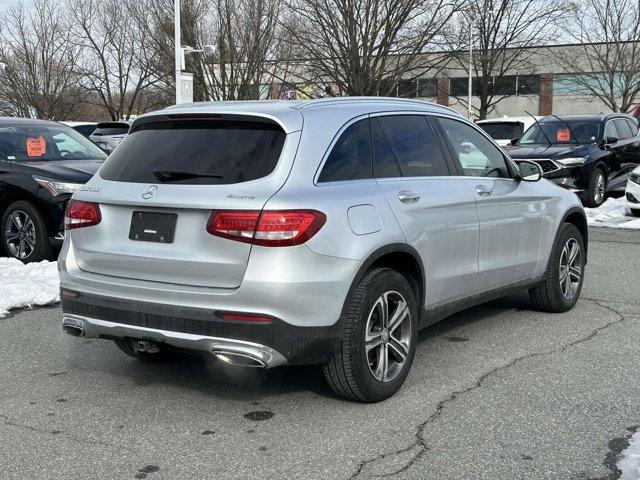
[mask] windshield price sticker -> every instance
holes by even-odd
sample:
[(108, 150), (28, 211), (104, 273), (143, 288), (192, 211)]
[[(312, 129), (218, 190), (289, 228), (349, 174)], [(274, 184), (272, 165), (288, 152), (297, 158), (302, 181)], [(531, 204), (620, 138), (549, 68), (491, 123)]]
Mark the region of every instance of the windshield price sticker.
[(26, 143), (26, 152), (29, 157), (40, 157), (45, 154), (46, 150), (46, 143), (45, 138), (41, 136), (36, 138), (31, 137), (27, 138)]
[(571, 137), (570, 132), (568, 129), (561, 129), (563, 130), (558, 130), (556, 136), (556, 140), (559, 142), (569, 142)]

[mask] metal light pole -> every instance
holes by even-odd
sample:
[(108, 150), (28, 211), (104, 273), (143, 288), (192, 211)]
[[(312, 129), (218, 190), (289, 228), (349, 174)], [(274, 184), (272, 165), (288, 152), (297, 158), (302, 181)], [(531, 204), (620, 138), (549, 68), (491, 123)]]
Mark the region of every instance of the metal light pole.
[(469, 21), (469, 58), (468, 81), (468, 116), (471, 121), (472, 119), (472, 79), (473, 51), (473, 23), (475, 19), (472, 15)]
[(174, 30), (175, 52), (175, 82), (176, 104), (180, 103), (181, 93), (181, 84), (182, 62), (181, 34), (180, 17), (180, 0), (174, 0)]

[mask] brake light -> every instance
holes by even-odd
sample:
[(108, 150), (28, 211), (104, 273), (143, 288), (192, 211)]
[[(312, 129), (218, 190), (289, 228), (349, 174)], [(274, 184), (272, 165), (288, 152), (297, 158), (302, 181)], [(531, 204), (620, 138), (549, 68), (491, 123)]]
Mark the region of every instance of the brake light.
[(326, 214), (313, 210), (286, 210), (274, 211), (213, 211), (207, 225), (207, 230), (211, 235), (261, 246), (290, 246), (302, 244), (314, 236), (326, 222)]
[(65, 213), (64, 224), (65, 230), (93, 226), (99, 224), (101, 220), (101, 213), (99, 205), (100, 204), (71, 199), (67, 205)]
[(273, 320), (273, 318), (265, 315), (253, 314), (249, 314), (227, 313), (224, 312), (219, 314), (220, 317), (225, 320), (240, 322), (257, 323), (271, 323)]

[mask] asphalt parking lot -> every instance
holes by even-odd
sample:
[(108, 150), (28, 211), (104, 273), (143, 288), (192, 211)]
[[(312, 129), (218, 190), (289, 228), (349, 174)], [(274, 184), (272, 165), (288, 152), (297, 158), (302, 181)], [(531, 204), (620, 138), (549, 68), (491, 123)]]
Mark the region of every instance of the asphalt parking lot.
[(195, 357), (180, 357), (171, 363), (149, 364), (126, 357), (110, 341), (74, 339), (62, 333), (59, 307), (22, 311), (0, 321), (0, 477), (4, 479), (47, 478), (147, 478), (151, 480), (176, 478), (257, 479), (297, 478), (544, 479), (616, 479), (615, 457), (640, 421), (640, 385), (638, 357), (640, 334), (640, 231), (591, 230), (589, 262), (582, 297), (574, 310), (561, 316), (529, 311), (526, 297), (514, 296), (466, 311), (422, 332), (413, 369), (403, 389), (393, 398), (380, 404), (364, 405), (340, 400), (329, 391), (318, 368), (294, 367), (266, 371), (242, 369)]

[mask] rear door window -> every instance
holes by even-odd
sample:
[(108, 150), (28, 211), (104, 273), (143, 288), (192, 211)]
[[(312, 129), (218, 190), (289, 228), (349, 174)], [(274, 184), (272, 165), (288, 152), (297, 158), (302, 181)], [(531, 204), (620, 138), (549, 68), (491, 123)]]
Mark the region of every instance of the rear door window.
[(374, 174), (376, 178), (393, 178), (402, 176), (397, 161), (387, 137), (380, 124), (378, 118), (372, 118), (371, 123), (372, 144), (374, 163)]
[(275, 169), (283, 147), (286, 135), (278, 125), (270, 123), (231, 120), (191, 121), (182, 120), (143, 124), (127, 136), (100, 169), (100, 176), (108, 180), (143, 183), (158, 183), (157, 171), (174, 171), (205, 175), (193, 178), (173, 178), (170, 183), (191, 184), (230, 184), (246, 182), (267, 176)]
[(618, 118), (613, 120), (619, 135), (619, 140), (630, 138), (632, 135), (631, 129), (629, 125), (624, 118)]
[(636, 120), (627, 119), (627, 121), (630, 126), (633, 137), (634, 136), (638, 135), (639, 131), (639, 128)]
[(391, 116), (380, 117), (380, 121), (394, 149), (402, 175), (406, 177), (435, 176), (446, 176), (450, 173), (434, 132), (423, 115), (395, 115)]
[(348, 127), (342, 134), (334, 146), (330, 154), (325, 163), (318, 180), (320, 182), (342, 181), (371, 178), (372, 176), (370, 129), (369, 124), (369, 119), (365, 119), (356, 122)]

